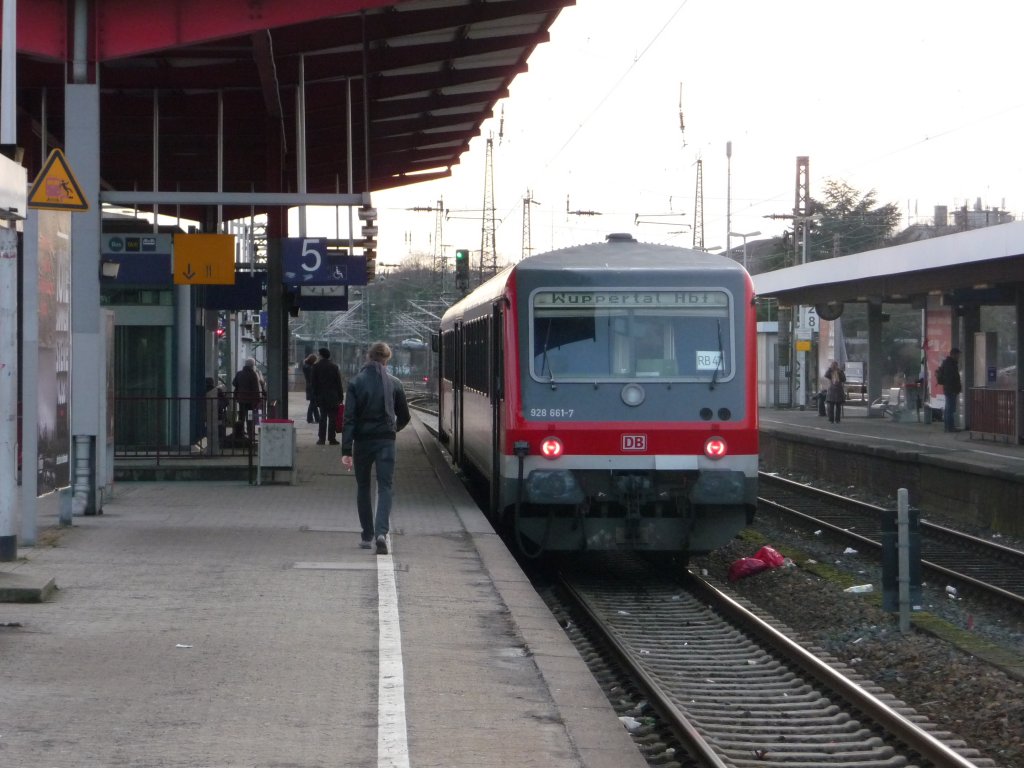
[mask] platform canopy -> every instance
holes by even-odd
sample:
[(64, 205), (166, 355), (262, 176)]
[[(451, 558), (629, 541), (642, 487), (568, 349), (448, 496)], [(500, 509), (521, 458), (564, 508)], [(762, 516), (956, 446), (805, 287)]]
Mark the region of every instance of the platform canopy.
[[(415, 0), (400, 2), (366, 0), (23, 0), (18, 7), (17, 62), (18, 138), (32, 179), (50, 148), (62, 146), (72, 115), (65, 115), (64, 84), (74, 82), (97, 83), (100, 89), (101, 175), (103, 190), (275, 192), (296, 191), (301, 149), (305, 156), (307, 193), (349, 192), (371, 192), (449, 175), (515, 77), (527, 70), (527, 59), (537, 45), (548, 40), (548, 29), (568, 0)], [(224, 218), (249, 214), (249, 209), (224, 212)], [(76, 55), (75, 41), (87, 41)]]
[(1015, 303), (1015, 289), (1024, 282), (1024, 222), (1013, 222), (810, 263), (754, 276), (755, 290), (759, 297), (776, 299), (784, 306), (874, 301), (900, 302), (932, 294), (953, 295), (959, 303)]

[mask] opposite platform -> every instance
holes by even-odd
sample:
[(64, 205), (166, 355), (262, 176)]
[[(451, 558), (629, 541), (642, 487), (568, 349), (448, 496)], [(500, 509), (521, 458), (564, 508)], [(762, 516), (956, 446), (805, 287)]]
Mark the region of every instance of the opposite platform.
[(315, 446), (315, 426), (297, 423), (298, 470), (295, 484), (250, 485), (244, 481), (119, 483), (102, 516), (76, 518), (53, 545), (27, 549), (13, 570), (23, 576), (53, 576), (59, 591), (47, 603), (0, 605), (0, 653), (4, 659), (0, 761), (11, 766), (211, 766), (525, 766), (603, 768), (645, 765), (586, 666), (497, 536), (449, 471), (433, 439), (416, 419), (399, 437), (391, 556), (378, 556), (359, 548), (354, 478), (342, 468), (338, 447)]
[(832, 482), (850, 485), (859, 491), (895, 497), (898, 487), (909, 489), (912, 505), (950, 516), (976, 528), (1021, 537), (1024, 531), (1024, 445), (972, 438), (969, 432), (945, 433), (941, 423), (920, 421), (912, 418), (896, 421), (887, 417), (869, 417), (866, 407), (845, 406), (842, 422), (832, 425), (814, 409), (761, 409), (760, 415), (762, 469), (773, 471), (794, 471)]

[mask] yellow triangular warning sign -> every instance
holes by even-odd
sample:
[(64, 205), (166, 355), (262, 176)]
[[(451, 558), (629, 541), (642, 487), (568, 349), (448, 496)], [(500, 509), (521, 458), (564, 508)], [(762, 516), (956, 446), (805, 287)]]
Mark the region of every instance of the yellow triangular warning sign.
[(61, 150), (55, 148), (51, 152), (31, 188), (28, 197), (28, 207), (59, 210), (86, 211), (90, 207)]

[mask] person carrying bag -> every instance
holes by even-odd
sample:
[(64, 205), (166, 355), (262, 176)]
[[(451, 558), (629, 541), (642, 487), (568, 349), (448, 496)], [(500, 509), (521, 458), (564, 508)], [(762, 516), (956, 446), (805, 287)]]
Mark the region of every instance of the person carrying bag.
[(840, 423), (842, 414), (842, 407), (846, 399), (845, 386), (846, 378), (845, 374), (839, 366), (837, 361), (832, 361), (825, 377), (829, 382), (826, 397), (827, 415), (830, 423)]

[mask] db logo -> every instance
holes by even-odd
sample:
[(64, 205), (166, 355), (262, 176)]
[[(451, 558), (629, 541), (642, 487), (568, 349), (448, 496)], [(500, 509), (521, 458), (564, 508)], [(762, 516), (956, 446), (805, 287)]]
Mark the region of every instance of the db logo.
[(623, 434), (621, 446), (623, 451), (647, 451), (647, 436), (643, 434), (634, 434), (636, 435)]

